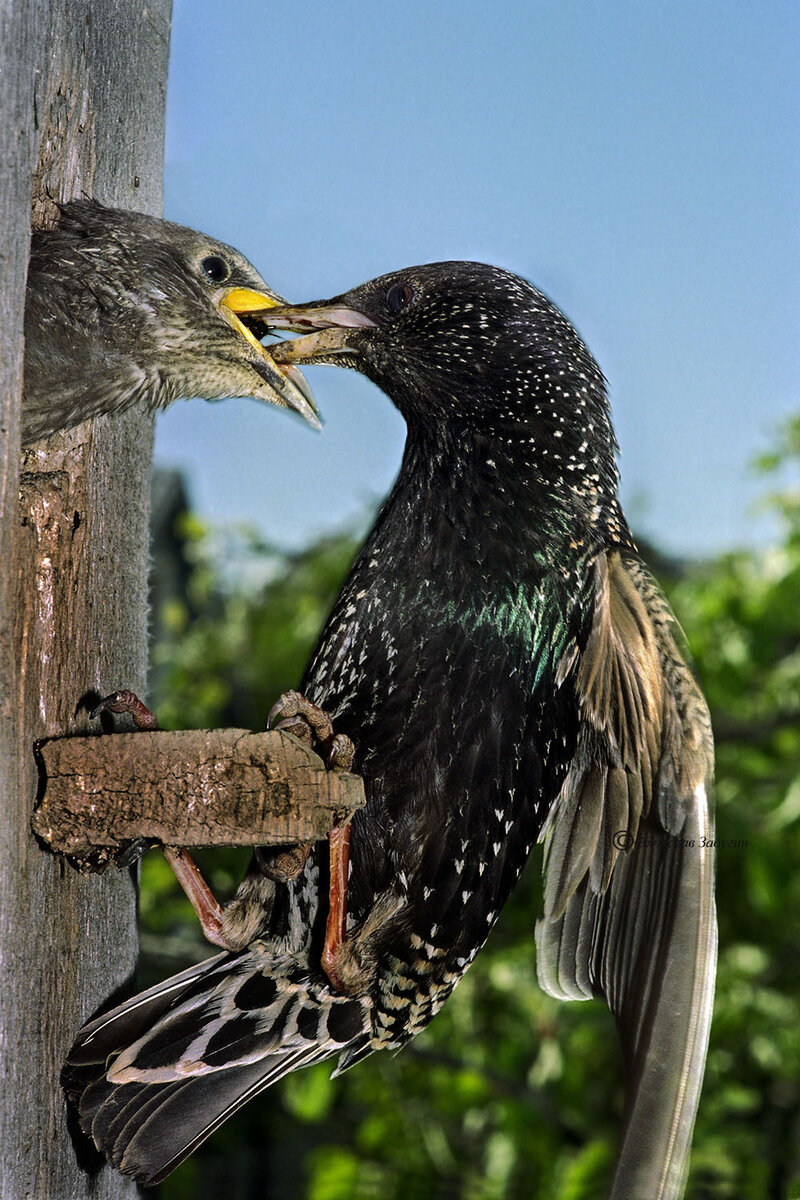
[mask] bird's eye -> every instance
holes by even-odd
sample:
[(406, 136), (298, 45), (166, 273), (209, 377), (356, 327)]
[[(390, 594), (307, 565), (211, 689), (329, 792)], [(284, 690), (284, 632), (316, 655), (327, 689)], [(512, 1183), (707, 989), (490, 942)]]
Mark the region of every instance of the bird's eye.
[(216, 283), (220, 283), (226, 280), (230, 274), (230, 268), (227, 262), (221, 257), (217, 255), (212, 255), (204, 258), (200, 265), (203, 272), (209, 279)]
[(392, 313), (398, 313), (408, 306), (414, 298), (414, 290), (408, 283), (395, 283), (388, 290), (386, 296), (386, 302), (388, 307)]

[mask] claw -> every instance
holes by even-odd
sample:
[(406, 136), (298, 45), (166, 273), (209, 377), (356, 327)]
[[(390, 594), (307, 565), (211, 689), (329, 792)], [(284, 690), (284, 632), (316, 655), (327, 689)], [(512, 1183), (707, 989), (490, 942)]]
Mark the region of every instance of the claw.
[(282, 712), (286, 698), (291, 693), (286, 693), (280, 697), (273, 705), (269, 711), (266, 721), (266, 730), (275, 728), (275, 721), (279, 714)]
[(298, 691), (289, 691), (281, 696), (271, 709), (267, 719), (267, 728), (284, 730), (299, 738), (312, 749), (316, 748), (331, 770), (352, 771), (355, 755), (355, 747), (347, 735), (334, 733), (332, 719), (323, 709), (309, 701)]
[(255, 857), (264, 875), (278, 882), (285, 883), (291, 882), (299, 877), (313, 848), (311, 844), (305, 843), (299, 843), (285, 847), (256, 847), (254, 851)]
[(331, 748), (328, 755), (328, 766), (334, 771), (348, 772), (352, 770), (355, 756), (355, 748), (351, 739), (346, 734), (337, 734), (333, 736)]
[(92, 711), (90, 715), (92, 719), (98, 717), (102, 712), (106, 711), (116, 714), (122, 714), (127, 713), (131, 715), (138, 729), (152, 731), (157, 729), (157, 720), (155, 716), (133, 692), (125, 689), (114, 692), (102, 699)]
[(283, 727), (283, 721), (293, 718), (300, 718), (304, 719), (319, 742), (325, 744), (334, 737), (332, 722), (328, 714), (297, 691), (291, 690), (282, 695), (270, 711), (267, 720), (267, 728), (273, 728), (276, 718), (281, 717), (281, 723), (279, 727)]
[(274, 729), (284, 731), (290, 733), (306, 744), (309, 748), (313, 748), (313, 732), (307, 721), (300, 717), (286, 717), (273, 726)]

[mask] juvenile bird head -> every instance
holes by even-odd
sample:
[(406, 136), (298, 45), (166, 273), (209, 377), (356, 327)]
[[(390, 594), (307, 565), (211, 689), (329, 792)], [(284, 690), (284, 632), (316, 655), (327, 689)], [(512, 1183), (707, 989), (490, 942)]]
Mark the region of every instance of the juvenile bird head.
[(542, 293), (520, 278), (500, 268), (469, 262), (445, 262), (413, 267), (378, 278), (328, 301), (275, 309), (259, 314), (271, 328), (292, 330), (305, 335), (270, 348), (277, 363), (331, 362), (358, 369), (383, 388), (406, 418), (411, 438), (443, 430), (464, 442), (475, 434), (554, 493), (614, 497), (617, 486), (615, 447), (603, 374), (572, 325)]
[(252, 331), (264, 329), (249, 313), (283, 304), (247, 260), (233, 248), (193, 230), (143, 214), (106, 208), (94, 201), (76, 201), (63, 206), (58, 228), (33, 234), (25, 320), (26, 351), (24, 373), (23, 442), (29, 442), (102, 413), (120, 412), (141, 400), (151, 409), (164, 406), (179, 397), (213, 399), (248, 395), (296, 410), (315, 426), (319, 425), (307, 385), (295, 367), (278, 367)]

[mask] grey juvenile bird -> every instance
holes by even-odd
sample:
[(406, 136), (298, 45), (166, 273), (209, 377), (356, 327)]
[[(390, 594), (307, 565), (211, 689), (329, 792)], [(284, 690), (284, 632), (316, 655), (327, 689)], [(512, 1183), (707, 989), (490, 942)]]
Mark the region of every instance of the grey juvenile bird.
[[(265, 313), (266, 322), (307, 334), (272, 350), (285, 363), (329, 361), (360, 370), (385, 390), (407, 421), (408, 437), (401, 471), (333, 610), (301, 684), (308, 701), (325, 709), (356, 748), (355, 768), (365, 780), (367, 804), (353, 819), (345, 938), (329, 938), (328, 854), (314, 850), (298, 880), (281, 884), (253, 870), (223, 917), (223, 930), (234, 949), (158, 986), (86, 1026), (72, 1050), (64, 1081), (78, 1102), (81, 1124), (114, 1164), (148, 1183), (161, 1179), (241, 1103), (293, 1069), (331, 1058), (342, 1071), (378, 1049), (397, 1049), (426, 1027), (483, 945), (538, 838), (546, 838), (544, 914), (537, 927), (538, 967), (542, 985), (559, 998), (604, 997), (617, 1019), (628, 1072), (628, 1097), (612, 1195), (617, 1200), (674, 1200), (682, 1193), (704, 1066), (713, 995), (716, 942), (710, 785), (713, 755), (707, 709), (686, 662), (668, 605), (638, 556), (619, 503), (615, 447), (603, 374), (571, 324), (538, 290), (506, 271), (473, 263), (438, 263), (385, 276), (329, 301)], [(346, 864), (331, 853), (331, 876), (347, 880)]]
[(108, 208), (91, 199), (63, 204), (58, 227), (33, 234), (26, 300), (23, 420), (22, 439), (24, 445), (101, 414), (121, 412), (140, 401), (150, 410), (164, 407), (177, 398), (253, 397), (294, 409), (317, 428), (319, 424), (308, 389), (299, 370), (278, 367), (250, 329), (249, 312), (282, 303), (251, 265), (237, 250), (194, 230), (144, 214)]

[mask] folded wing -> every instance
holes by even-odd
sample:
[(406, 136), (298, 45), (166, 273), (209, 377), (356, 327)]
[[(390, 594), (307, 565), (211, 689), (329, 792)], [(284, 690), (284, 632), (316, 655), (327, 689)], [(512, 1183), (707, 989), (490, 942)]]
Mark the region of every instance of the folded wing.
[(592, 628), (584, 650), (564, 659), (561, 682), (573, 677), (582, 724), (576, 756), (545, 830), (545, 910), (536, 932), (539, 981), (549, 993), (565, 1000), (603, 996), (617, 1019), (627, 1069), (626, 1113), (611, 1200), (666, 1200), (683, 1195), (694, 1123), (704, 1071), (714, 989), (717, 935), (713, 888), (713, 826), (709, 795), (714, 764), (709, 713), (680, 648), (681, 636), (664, 597), (638, 561), (615, 552), (600, 557), (595, 566), (595, 608)]

